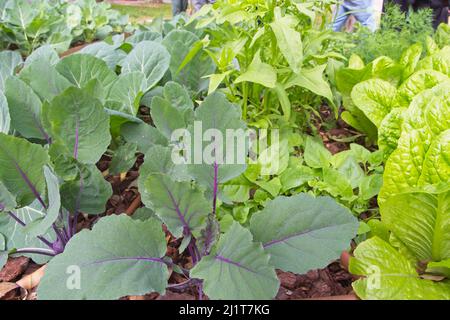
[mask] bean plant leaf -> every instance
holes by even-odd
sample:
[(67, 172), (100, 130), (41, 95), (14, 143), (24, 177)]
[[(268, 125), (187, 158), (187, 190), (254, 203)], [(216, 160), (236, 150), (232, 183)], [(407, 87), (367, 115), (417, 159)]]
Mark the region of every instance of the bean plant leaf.
[[(281, 196), (269, 202), (263, 210), (253, 215), (250, 224), (250, 229), (256, 241), (260, 241), (271, 257), (270, 263), (281, 270), (303, 274), (312, 269), (322, 268), (339, 257), (343, 250), (349, 247), (352, 238), (356, 235), (358, 228), (358, 222), (348, 209), (340, 205), (330, 197), (321, 197), (315, 198), (306, 194), (301, 194), (289, 197)], [(266, 228), (270, 224), (272, 228)]]
[(11, 118), (11, 126), (23, 136), (27, 138), (34, 138), (44, 140), (48, 140), (49, 138), (42, 125), (40, 118), (42, 104), (39, 98), (26, 83), (16, 77), (10, 77), (5, 84), (5, 95), (8, 101), (9, 111)]
[(235, 83), (248, 82), (257, 83), (269, 88), (275, 88), (277, 80), (276, 70), (270, 65), (262, 62), (260, 56), (259, 50), (254, 56), (253, 60), (244, 73), (243, 73), (233, 82)]
[(111, 139), (109, 131), (109, 117), (102, 105), (97, 99), (91, 97), (89, 93), (75, 87), (71, 87), (61, 95), (52, 100), (52, 102), (44, 105), (43, 112), (45, 121), (46, 129), (50, 134), (53, 141), (50, 151), (54, 157), (61, 155), (71, 156), (83, 163), (91, 164), (96, 163), (107, 149), (110, 143)]
[[(275, 35), (277, 42), (278, 48), (279, 46), (281, 52), (286, 59), (294, 73), (299, 74), (302, 66), (303, 58), (303, 46), (301, 38), (301, 34), (292, 27), (292, 21), (291, 17), (287, 16), (285, 17), (276, 17), (274, 22), (271, 23), (270, 26)], [(276, 8), (278, 9), (278, 15), (280, 15), (280, 8)]]
[(327, 66), (326, 64), (307, 69), (303, 69), (298, 74), (294, 75), (290, 78), (285, 86), (286, 89), (294, 86), (298, 86), (306, 89), (318, 95), (327, 99), (330, 103), (334, 104), (334, 100), (332, 91), (328, 82), (323, 78), (324, 72)]
[(138, 43), (122, 63), (122, 73), (125, 74), (131, 72), (139, 71), (146, 76), (147, 82), (146, 91), (154, 87), (162, 78), (169, 68), (170, 60), (170, 55), (164, 46), (157, 42), (151, 41), (145, 41)]
[(47, 152), (39, 145), (31, 143), (23, 139), (6, 135), (0, 132), (0, 180), (10, 193), (15, 196), (18, 206), (26, 206), (32, 202), (44, 192), (45, 188), (45, 180), (43, 172), (43, 168), (49, 161)]
[(150, 292), (164, 293), (169, 275), (167, 267), (163, 260), (166, 250), (165, 238), (159, 221), (152, 219), (142, 221), (133, 219), (125, 215), (113, 215), (102, 219), (91, 230), (84, 230), (77, 234), (67, 245), (64, 252), (55, 258), (49, 263), (45, 274), (38, 288), (37, 297), (42, 300), (55, 300), (68, 299), (72, 300), (93, 299), (117, 299), (126, 295), (143, 295)]
[(306, 139), (304, 154), (304, 158), (306, 163), (309, 167), (316, 168), (325, 168), (329, 167), (332, 155), (323, 145), (320, 141), (312, 137), (308, 136)]
[(210, 299), (235, 299), (239, 300), (248, 299), (272, 299), (278, 291), (279, 283), (274, 269), (269, 263), (270, 256), (265, 252), (261, 244), (253, 241), (252, 233), (235, 221), (230, 228), (220, 239), (209, 255), (204, 257), (191, 271), (191, 277), (196, 278), (203, 279), (203, 289)]
[(450, 299), (450, 285), (447, 281), (441, 282), (436, 282), (429, 280), (421, 279), (417, 273), (414, 267), (408, 259), (386, 242), (377, 237), (374, 237), (360, 244), (354, 252), (355, 258), (350, 259), (350, 272), (356, 275), (365, 276), (352, 284), (356, 294), (362, 299), (373, 300), (419, 300)]

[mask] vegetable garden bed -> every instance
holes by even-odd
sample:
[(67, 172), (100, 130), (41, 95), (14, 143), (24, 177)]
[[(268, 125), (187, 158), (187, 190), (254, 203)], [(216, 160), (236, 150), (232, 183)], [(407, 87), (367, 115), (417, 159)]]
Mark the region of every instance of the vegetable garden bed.
[(450, 111), (450, 64), (449, 29), (443, 25), (422, 44), (412, 44), (396, 60), (383, 55), (369, 62), (354, 54), (355, 38), (327, 29), (333, 1), (261, 1), (257, 7), (252, 1), (207, 5), (193, 17), (178, 16), (168, 22), (156, 18), (151, 24), (138, 26), (132, 34), (108, 35), (104, 40), (71, 49), (60, 56), (52, 44), (42, 45), (24, 59), (19, 51), (0, 51), (0, 249), (0, 298), (7, 299), (306, 299), (310, 298), (363, 299), (450, 299), (450, 285), (448, 281), (450, 194)]

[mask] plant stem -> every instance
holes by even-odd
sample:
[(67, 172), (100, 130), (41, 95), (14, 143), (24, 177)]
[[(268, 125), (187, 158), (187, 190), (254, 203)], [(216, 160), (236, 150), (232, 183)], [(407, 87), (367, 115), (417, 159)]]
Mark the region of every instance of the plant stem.
[(17, 249), (12, 253), (10, 254), (37, 254), (49, 256), (54, 256), (56, 255), (53, 250), (48, 249), (36, 248), (20, 248), (22, 249)]
[[(8, 211), (9, 216), (13, 218), (13, 219), (23, 227), (26, 227), (26, 224), (18, 217), (13, 213), (10, 211)], [(38, 239), (46, 245), (51, 249), (53, 248), (52, 244), (47, 239), (42, 236), (37, 236), (37, 240)]]
[(245, 121), (247, 118), (247, 113), (248, 95), (248, 86), (246, 82), (243, 82), (242, 88), (243, 92), (243, 105), (242, 116)]

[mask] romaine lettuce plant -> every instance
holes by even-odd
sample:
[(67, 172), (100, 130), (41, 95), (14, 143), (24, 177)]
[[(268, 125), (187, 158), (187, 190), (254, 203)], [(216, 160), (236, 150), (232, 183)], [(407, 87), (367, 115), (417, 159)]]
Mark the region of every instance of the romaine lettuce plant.
[(381, 223), (389, 233), (381, 233), (373, 230), (374, 237), (362, 243), (355, 251), (355, 256), (350, 263), (350, 271), (355, 274), (366, 276), (353, 284), (355, 291), (361, 298), (370, 299), (450, 299), (449, 256), (448, 221), (450, 214), (449, 198), (450, 162), (450, 123), (447, 118), (450, 111), (449, 86), (448, 81), (426, 90), (415, 97), (408, 109), (403, 112), (403, 120), (398, 127), (398, 144), (387, 160), (382, 187), (377, 201), (380, 205)]
[(370, 140), (374, 141), (378, 140), (379, 147), (385, 152), (387, 158), (396, 147), (400, 133), (400, 129), (406, 110), (412, 107), (415, 97), (424, 91), (449, 80), (449, 46), (429, 53), (425, 58), (421, 59), (422, 45), (417, 44), (412, 46), (404, 52), (399, 62), (395, 62), (387, 57), (380, 57), (366, 65), (356, 56), (352, 57), (348, 68), (343, 68), (337, 72), (336, 79), (338, 87), (343, 95), (346, 110), (341, 117), (350, 125), (365, 133)]

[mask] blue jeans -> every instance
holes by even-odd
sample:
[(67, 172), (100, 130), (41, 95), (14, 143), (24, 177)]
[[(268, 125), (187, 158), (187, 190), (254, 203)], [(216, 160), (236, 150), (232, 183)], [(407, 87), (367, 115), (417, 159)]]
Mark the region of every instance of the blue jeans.
[[(333, 28), (334, 31), (341, 31), (350, 15), (354, 16), (358, 22), (370, 29), (371, 31), (375, 31), (377, 27), (375, 20), (375, 15), (371, 3), (366, 1), (344, 1), (344, 3), (340, 5), (336, 13)], [(359, 2), (359, 4), (354, 4), (357, 3)]]
[(197, 11), (201, 9), (201, 7), (207, 4), (210, 4), (215, 3), (216, 0), (193, 0), (193, 4), (195, 11)]
[(175, 16), (181, 13), (186, 11), (188, 6), (188, 0), (172, 0), (172, 10), (173, 16)]

